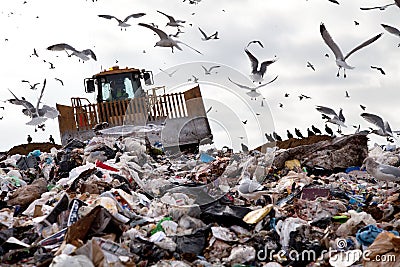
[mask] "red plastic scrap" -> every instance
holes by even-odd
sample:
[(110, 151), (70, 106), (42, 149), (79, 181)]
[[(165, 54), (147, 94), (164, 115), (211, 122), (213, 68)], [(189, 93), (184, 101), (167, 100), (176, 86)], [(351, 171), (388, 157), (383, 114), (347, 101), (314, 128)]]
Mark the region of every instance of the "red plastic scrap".
[(119, 172), (119, 170), (115, 168), (105, 164), (102, 162), (98, 160), (97, 159), (95, 163), (96, 167), (97, 167), (111, 171), (118, 172)]

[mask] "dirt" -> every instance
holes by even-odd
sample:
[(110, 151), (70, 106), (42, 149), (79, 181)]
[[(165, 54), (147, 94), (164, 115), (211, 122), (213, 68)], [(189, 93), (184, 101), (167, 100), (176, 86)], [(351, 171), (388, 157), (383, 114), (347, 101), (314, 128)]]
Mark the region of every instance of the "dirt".
[(49, 142), (44, 142), (46, 143), (37, 143), (23, 144), (15, 146), (8, 151), (2, 153), (3, 155), (8, 156), (18, 154), (22, 155), (26, 155), (30, 152), (34, 150), (39, 150), (42, 152), (50, 152), (51, 148), (56, 147), (54, 148), (59, 149), (63, 146), (57, 144), (53, 144)]

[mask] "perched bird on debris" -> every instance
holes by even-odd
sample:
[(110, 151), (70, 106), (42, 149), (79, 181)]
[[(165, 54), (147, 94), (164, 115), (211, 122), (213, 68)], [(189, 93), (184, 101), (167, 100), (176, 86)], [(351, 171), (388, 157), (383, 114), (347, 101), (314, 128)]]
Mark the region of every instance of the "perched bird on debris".
[(313, 132), (316, 134), (322, 134), (320, 130), (313, 125), (311, 127)]
[(324, 41), (334, 54), (336, 59), (336, 64), (338, 67), (337, 77), (339, 77), (339, 72), (342, 67), (343, 69), (343, 75), (345, 79), (346, 77), (346, 69), (352, 69), (355, 68), (347, 64), (346, 59), (355, 52), (369, 45), (377, 40), (381, 37), (383, 33), (381, 33), (371, 38), (359, 45), (353, 49), (345, 56), (343, 54), (339, 47), (333, 40), (323, 23), (321, 23), (320, 26), (320, 32), (322, 37)]
[(308, 127), (307, 130), (308, 137), (314, 136), (315, 134), (316, 133), (312, 132)]
[[(90, 59), (90, 56), (93, 60), (97, 61), (97, 58), (94, 52), (90, 49), (85, 49), (81, 51), (79, 51), (70, 45), (69, 45), (65, 43), (62, 43), (58, 44), (52, 45), (47, 48), (47, 50), (54, 51), (64, 51), (67, 53), (68, 57), (75, 56), (76, 56), (81, 60), (84, 62)], [(68, 52), (69, 50), (71, 53), (70, 55)]]
[(268, 142), (275, 142), (275, 139), (271, 136), (273, 135), (269, 134), (265, 133), (266, 139), (267, 137)]
[(113, 19), (117, 20), (118, 24), (121, 28), (121, 30), (127, 27), (132, 26), (126, 22), (131, 18), (138, 18), (143, 16), (147, 14), (143, 13), (135, 13), (137, 14), (132, 14), (126, 17), (123, 21), (114, 16), (110, 15), (98, 15), (98, 17), (99, 17), (111, 20), (112, 19)]
[(265, 61), (260, 64), (260, 68), (258, 70), (259, 64), (259, 62), (257, 58), (246, 48), (245, 47), (245, 52), (249, 58), (251, 62), (251, 74), (250, 76), (253, 82), (259, 82), (260, 85), (261, 83), (265, 74), (267, 70), (267, 67), (277, 61), (277, 59), (269, 60)]
[(273, 135), (274, 139), (278, 141), (282, 142), (282, 139), (274, 130)]
[(331, 136), (333, 136), (333, 131), (326, 123), (325, 125), (325, 129), (326, 133), (327, 133)]
[(389, 181), (396, 182), (400, 182), (400, 169), (389, 165), (381, 164), (377, 162), (371, 157), (367, 157), (363, 162), (361, 169), (366, 169), (368, 173), (374, 177), (376, 179), (380, 181), (385, 181), (386, 183), (386, 188), (388, 187), (388, 183)]
[(142, 23), (137, 24), (140, 26), (142, 26), (148, 28), (154, 31), (159, 36), (160, 40), (161, 41), (156, 42), (155, 46), (166, 47), (171, 47), (173, 53), (173, 48), (175, 47), (180, 50), (182, 50), (182, 49), (177, 43), (182, 44), (192, 49), (197, 52), (197, 53), (202, 54), (201, 52), (186, 44), (178, 40), (174, 40), (163, 31), (152, 26), (148, 24)]
[(27, 141), (29, 145), (32, 141), (32, 137), (29, 135), (28, 134)]
[(50, 135), (49, 140), (52, 144), (55, 144), (55, 141), (53, 137), (51, 136), (53, 135)]
[(299, 129), (295, 128), (295, 132), (296, 136), (300, 138), (300, 139), (304, 138), (302, 134)]
[(184, 23), (186, 22), (181, 20), (177, 20), (172, 16), (168, 15), (162, 12), (157, 10), (158, 13), (162, 14), (168, 18), (169, 20), (169, 22), (165, 25), (167, 26), (178, 27), (182, 27), (184, 26), (179, 23)]
[(249, 151), (249, 149), (245, 144), (241, 143), (241, 148), (244, 153), (248, 153)]
[(287, 130), (287, 135), (288, 139), (289, 139), (293, 138), (293, 134), (289, 132), (291, 131)]

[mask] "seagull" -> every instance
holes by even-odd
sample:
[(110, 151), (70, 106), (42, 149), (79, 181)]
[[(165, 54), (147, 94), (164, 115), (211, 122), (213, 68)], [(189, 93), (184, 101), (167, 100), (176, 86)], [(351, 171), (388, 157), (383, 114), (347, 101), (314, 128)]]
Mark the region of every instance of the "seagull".
[[(322, 116), (323, 119), (327, 119), (327, 122), (338, 125), (338, 129), (340, 132), (341, 127), (347, 127), (344, 123), (344, 117), (342, 113), (342, 116), (338, 116), (332, 109), (320, 106), (316, 106), (318, 107), (316, 109), (322, 113), (323, 113)], [(333, 115), (333, 117), (330, 117), (326, 115)]]
[(254, 41), (250, 41), (247, 45), (248, 48), (251, 44), (254, 44), (252, 43), (258, 44), (263, 48), (264, 48), (263, 43), (262, 45), (261, 41), (257, 40), (252, 40)]
[(293, 138), (293, 134), (289, 132), (291, 131), (287, 130), (287, 135), (288, 139), (289, 139)]
[(366, 109), (366, 107), (362, 105), (360, 105), (361, 109), (364, 110)]
[(268, 66), (275, 62), (276, 62), (277, 59), (269, 60), (262, 62), (260, 66), (260, 69), (258, 69), (259, 63), (256, 57), (251, 54), (249, 50), (248, 51), (246, 47), (245, 51), (251, 62), (251, 67), (252, 69), (250, 77), (252, 78), (253, 82), (259, 82), (260, 85)]
[(64, 84), (62, 80), (58, 78), (53, 78), (56, 80), (60, 82), (63, 87), (64, 85)]
[(390, 126), (388, 122), (383, 120), (380, 116), (374, 114), (368, 113), (362, 113), (361, 116), (362, 117), (367, 121), (377, 126), (378, 126), (378, 130), (373, 130), (371, 133), (386, 137), (393, 137), (393, 134)]
[(376, 9), (385, 10), (387, 7), (395, 5), (399, 7), (400, 9), (400, 0), (395, 0), (395, 2), (393, 3), (382, 6), (368, 7), (362, 7), (359, 9), (364, 10), (371, 10)]
[(137, 14), (132, 14), (126, 17), (123, 21), (114, 16), (110, 15), (98, 15), (98, 17), (99, 17), (111, 20), (112, 19), (113, 19), (117, 20), (118, 24), (121, 28), (122, 31), (122, 28), (125, 28), (131, 26), (131, 25), (126, 22), (131, 18), (139, 18), (147, 14), (143, 13), (135, 13)]
[(388, 165), (378, 163), (371, 157), (367, 157), (363, 162), (361, 169), (366, 169), (368, 173), (374, 177), (377, 180), (386, 182), (386, 190), (388, 187), (388, 183), (389, 181), (398, 182), (400, 181), (400, 169), (396, 167)]
[(300, 139), (304, 138), (302, 134), (299, 129), (295, 128), (295, 132), (296, 136), (300, 138)]
[(303, 94), (302, 93), (299, 97), (298, 95), (300, 102), (303, 98), (307, 99), (311, 99), (312, 98)]
[(178, 35), (182, 33), (185, 33), (181, 31), (180, 28), (178, 28), (176, 33), (174, 34), (169, 34), (170, 37), (173, 37), (178, 38), (179, 36)]
[(219, 65), (215, 65), (211, 67), (208, 69), (202, 65), (203, 70), (204, 68), (205, 74), (206, 75), (210, 75), (212, 70), (216, 68), (217, 68), (221, 67)]
[(49, 140), (52, 144), (55, 144), (55, 141), (53, 137), (51, 136), (53, 135), (50, 135)]
[(30, 87), (31, 90), (36, 90), (37, 89), (36, 86), (37, 86), (41, 83), (36, 83), (32, 85), (29, 81), (25, 80), (23, 80), (20, 82), (28, 83)]
[(32, 141), (32, 137), (29, 135), (28, 134), (27, 141), (29, 145)]
[(178, 72), (178, 69), (175, 70), (170, 73), (166, 72), (166, 71), (161, 69), (160, 67), (159, 70), (166, 74), (170, 77), (174, 76), (172, 75), (176, 73), (177, 70)]
[(282, 138), (274, 131), (273, 134), (272, 134), (275, 140), (282, 142)]
[(331, 2), (339, 5), (339, 2), (335, 0), (327, 0)]
[[(381, 25), (384, 29), (390, 33), (399, 37), (400, 37), (400, 30), (392, 26), (387, 25), (385, 24), (381, 24)], [(400, 44), (398, 44), (398, 47), (400, 47)]]
[(283, 108), (283, 104), (281, 103), (279, 103), (279, 107), (282, 108)]
[(241, 122), (244, 124), (247, 124), (247, 120)]
[(185, 21), (179, 20), (175, 20), (174, 17), (171, 16), (164, 13), (160, 11), (157, 11), (157, 12), (166, 16), (169, 20), (169, 22), (165, 25), (167, 26), (178, 27), (182, 27), (184, 26), (179, 23), (185, 23)]
[(199, 80), (196, 76), (192, 75), (192, 76), (194, 80), (193, 81), (194, 83), (198, 83), (198, 79)]
[(34, 56), (39, 57), (39, 55), (38, 55), (36, 50), (34, 47), (33, 54), (30, 56)]
[(250, 96), (250, 97), (255, 99), (259, 96), (262, 95), (256, 90), (271, 83), (275, 81), (278, 77), (277, 75), (274, 79), (264, 84), (262, 84), (258, 86), (254, 87), (250, 87), (243, 85), (240, 84), (233, 81), (228, 77), (228, 80), (239, 87), (243, 89), (250, 90), (250, 92), (245, 93)]
[(315, 69), (313, 65), (309, 62), (307, 60), (307, 67), (310, 67), (314, 72), (315, 70)]
[[(58, 44), (52, 45), (47, 48), (47, 50), (56, 51), (66, 51), (68, 57), (75, 56), (76, 56), (82, 60), (83, 62), (90, 59), (90, 57), (96, 61), (97, 61), (96, 55), (94, 53), (91, 49), (87, 49), (80, 51), (77, 50), (73, 47), (65, 43), (62, 43)], [(68, 55), (68, 51), (70, 51), (73, 53), (69, 54)]]
[(359, 24), (360, 23), (354, 20), (355, 26), (358, 26)]
[(345, 91), (345, 96), (346, 98), (350, 98), (348, 91)]
[(284, 97), (289, 97), (289, 93), (285, 93)]
[(345, 69), (351, 69), (355, 68), (347, 64), (346, 59), (352, 54), (362, 48), (374, 42), (381, 37), (383, 33), (381, 33), (364, 42), (352, 50), (345, 56), (344, 57), (342, 52), (336, 43), (335, 43), (325, 27), (325, 26), (322, 22), (320, 25), (320, 32), (322, 37), (324, 41), (329, 47), (333, 52), (336, 58), (336, 64), (339, 68), (337, 73), (337, 77), (339, 77), (339, 72), (342, 67), (344, 69), (344, 77), (346, 77)]
[(157, 33), (160, 38), (160, 41), (156, 42), (155, 46), (166, 47), (171, 47), (173, 53), (173, 48), (175, 47), (180, 50), (182, 50), (183, 49), (179, 47), (178, 43), (180, 43), (192, 49), (197, 52), (197, 53), (202, 54), (201, 52), (186, 44), (180, 41), (176, 40), (174, 40), (168, 36), (165, 32), (152, 26), (148, 24), (142, 23), (137, 24), (140, 26), (142, 26), (148, 28), (152, 30), (156, 33)]
[(311, 127), (313, 132), (316, 134), (322, 134), (320, 130), (313, 125)]
[(385, 75), (386, 74), (384, 70), (380, 67), (373, 66), (369, 66), (373, 69), (379, 70), (381, 74)]
[(217, 31), (213, 34), (208, 36), (199, 26), (198, 28), (199, 30), (203, 36), (203, 38), (200, 38), (204, 41), (210, 40), (213, 39), (219, 39), (218, 36), (218, 31)]

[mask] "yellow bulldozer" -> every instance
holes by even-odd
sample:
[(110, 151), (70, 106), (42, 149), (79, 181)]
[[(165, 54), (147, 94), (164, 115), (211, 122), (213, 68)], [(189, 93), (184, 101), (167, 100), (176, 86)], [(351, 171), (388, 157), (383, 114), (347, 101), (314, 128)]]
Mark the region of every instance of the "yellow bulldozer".
[(96, 93), (96, 103), (91, 103), (86, 97), (71, 97), (71, 106), (57, 104), (57, 108), (60, 114), (58, 118), (61, 141), (63, 145), (73, 138), (85, 141), (96, 135), (94, 128), (100, 124), (106, 125), (110, 128), (125, 125), (137, 126), (156, 125), (162, 128), (162, 132), (147, 132), (146, 134), (151, 142), (160, 142), (164, 148), (192, 148), (204, 143), (212, 143), (212, 136), (200, 89), (198, 85), (184, 92), (166, 94), (164, 89), (163, 93), (159, 95), (160, 87), (144, 91), (142, 87), (142, 81), (148, 86), (153, 85), (153, 75), (151, 71), (142, 70), (134, 68), (121, 68), (115, 66), (85, 79), (85, 93)]

